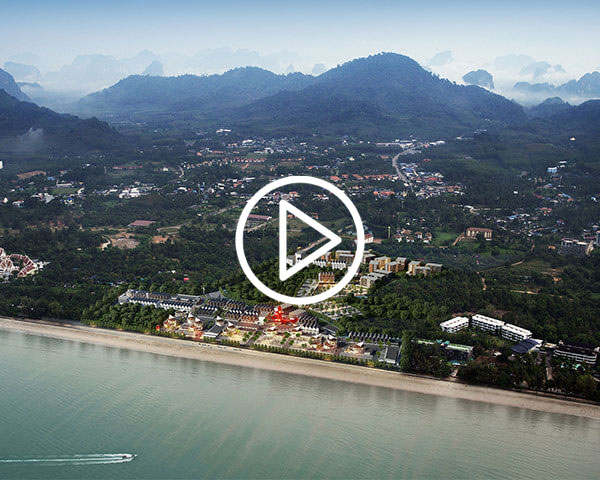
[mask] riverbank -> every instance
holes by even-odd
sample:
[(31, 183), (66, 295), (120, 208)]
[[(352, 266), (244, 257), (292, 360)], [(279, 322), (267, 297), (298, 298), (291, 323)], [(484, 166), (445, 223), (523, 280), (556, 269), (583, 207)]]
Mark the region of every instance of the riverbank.
[(0, 329), (112, 347), (132, 350), (161, 355), (174, 356), (238, 366), (261, 369), (347, 382), (481, 402), (553, 413), (565, 414), (600, 419), (600, 406), (592, 404), (540, 395), (489, 388), (389, 371), (298, 357), (289, 356), (203, 343), (194, 343), (176, 339), (69, 324), (64, 325), (42, 322), (16, 320), (0, 317)]

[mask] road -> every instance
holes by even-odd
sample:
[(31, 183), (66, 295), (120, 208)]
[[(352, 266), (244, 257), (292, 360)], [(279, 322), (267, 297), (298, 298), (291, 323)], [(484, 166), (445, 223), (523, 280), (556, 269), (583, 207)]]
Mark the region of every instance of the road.
[(392, 158), (392, 165), (396, 171), (397, 175), (404, 183), (408, 185), (411, 191), (413, 191), (413, 187), (412, 184), (406, 175), (402, 171), (398, 164), (398, 160), (400, 156), (403, 156), (417, 153), (417, 149), (411, 148), (399, 153)]

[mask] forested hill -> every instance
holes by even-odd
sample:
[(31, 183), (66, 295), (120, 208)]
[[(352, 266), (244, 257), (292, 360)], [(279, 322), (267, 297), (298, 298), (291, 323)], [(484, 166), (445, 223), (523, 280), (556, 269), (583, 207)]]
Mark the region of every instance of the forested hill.
[(221, 75), (200, 76), (192, 75), (185, 75), (174, 77), (162, 77), (138, 75), (127, 77), (111, 87), (84, 97), (73, 107), (76, 111), (86, 113), (115, 113), (119, 114), (146, 111), (167, 111), (172, 112), (196, 110), (203, 112), (211, 112), (230, 107), (240, 106), (264, 97), (275, 94), (283, 90), (292, 91), (303, 88), (314, 81), (314, 77), (296, 73), (288, 75), (280, 75), (255, 67), (246, 67), (231, 70)]
[(63, 153), (86, 150), (111, 148), (123, 144), (126, 140), (106, 123), (94, 118), (83, 120), (75, 116), (59, 114), (49, 109), (40, 107), (32, 103), (22, 102), (0, 90), (0, 152), (25, 151), (39, 152), (48, 151), (55, 151)]
[(502, 97), (475, 86), (461, 86), (440, 78), (423, 69), (417, 62), (403, 55), (385, 53), (355, 60), (333, 69), (319, 76), (314, 84), (296, 92), (286, 92), (260, 100), (238, 110), (236, 116), (248, 122), (284, 129), (288, 126), (300, 130), (305, 126), (324, 132), (370, 131), (374, 132), (396, 130), (404, 133), (439, 132), (458, 132), (466, 128), (484, 128), (494, 124), (521, 125), (526, 122), (526, 116), (522, 107)]

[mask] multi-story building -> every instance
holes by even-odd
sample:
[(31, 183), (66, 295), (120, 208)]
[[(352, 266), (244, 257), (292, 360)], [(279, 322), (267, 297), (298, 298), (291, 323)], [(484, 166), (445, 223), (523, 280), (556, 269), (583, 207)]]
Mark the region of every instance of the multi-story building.
[(440, 323), (440, 328), (445, 332), (451, 333), (455, 333), (461, 330), (469, 327), (469, 320), (467, 317), (463, 317), (459, 316)]
[(490, 331), (494, 333), (498, 333), (501, 329), (505, 322), (494, 318), (478, 314), (476, 314), (472, 317), (471, 322), (473, 328), (475, 328), (486, 331)]
[(366, 289), (371, 288), (375, 282), (385, 277), (385, 275), (375, 272), (367, 274), (366, 274), (360, 277), (360, 283), (361, 287), (368, 288)]
[(433, 273), (440, 273), (443, 267), (443, 264), (433, 263), (426, 263), (422, 261), (412, 261), (408, 263), (407, 272), (408, 275), (413, 276), (421, 274), (422, 275), (427, 276)]
[(423, 262), (414, 260), (408, 263), (407, 270), (407, 274), (410, 275), (414, 275), (416, 274), (415, 269), (421, 266)]
[(455, 344), (447, 342), (443, 342), (440, 347), (442, 352), (448, 360), (459, 361), (464, 362), (469, 360), (473, 358), (473, 346), (469, 346), (465, 345)]
[(509, 323), (505, 323), (501, 328), (501, 336), (506, 339), (513, 340), (511, 341), (519, 342), (523, 340), (531, 338), (532, 332), (528, 330)]
[(578, 363), (584, 363), (592, 365), (596, 364), (600, 347), (595, 347), (591, 345), (569, 342), (560, 341), (558, 346), (554, 351), (554, 355), (560, 357), (565, 358)]
[(337, 261), (346, 263), (346, 265), (350, 265), (354, 260), (354, 255), (351, 251), (345, 250), (337, 250), (335, 256), (335, 260)]
[(426, 265), (425, 266), (429, 268), (432, 274), (433, 273), (440, 273), (442, 270), (443, 266), (442, 264), (434, 263), (426, 263)]

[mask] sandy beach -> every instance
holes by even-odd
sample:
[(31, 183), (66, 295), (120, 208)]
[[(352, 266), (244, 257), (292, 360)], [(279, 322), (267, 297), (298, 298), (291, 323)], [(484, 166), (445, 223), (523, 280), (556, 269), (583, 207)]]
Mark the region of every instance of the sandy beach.
[(470, 385), (455, 382), (404, 374), (395, 372), (298, 357), (280, 355), (212, 344), (194, 343), (175, 339), (75, 325), (62, 325), (40, 322), (16, 320), (0, 317), (0, 329), (106, 346), (133, 350), (162, 355), (174, 356), (251, 368), (255, 368), (315, 377), (337, 381), (349, 382), (426, 394), (435, 395), (554, 413), (565, 414), (600, 419), (600, 406), (598, 405), (534, 394), (517, 392)]

